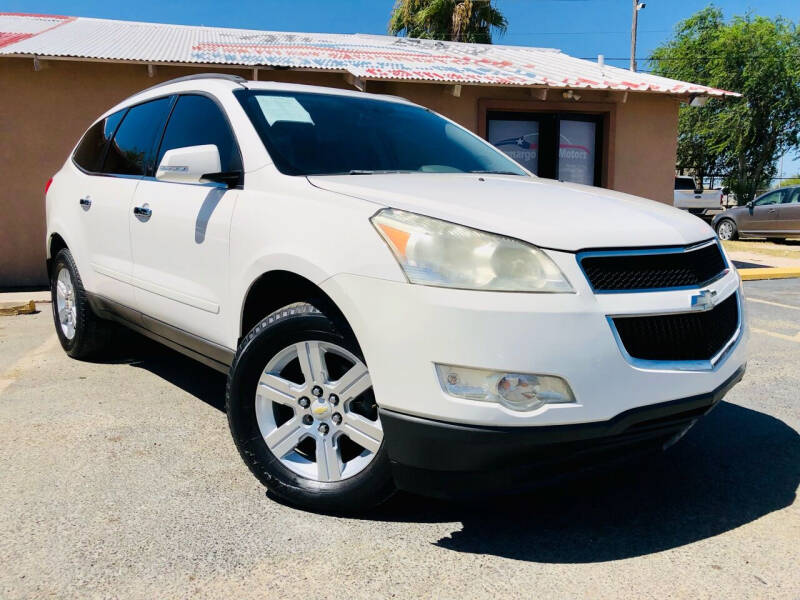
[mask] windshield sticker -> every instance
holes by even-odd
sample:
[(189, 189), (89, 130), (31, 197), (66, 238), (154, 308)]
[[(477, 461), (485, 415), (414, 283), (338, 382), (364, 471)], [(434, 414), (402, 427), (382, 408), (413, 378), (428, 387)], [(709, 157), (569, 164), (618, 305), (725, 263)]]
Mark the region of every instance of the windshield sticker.
[(304, 107), (294, 97), (263, 95), (257, 95), (256, 99), (263, 114), (270, 126), (279, 121), (285, 121), (314, 124), (310, 115)]

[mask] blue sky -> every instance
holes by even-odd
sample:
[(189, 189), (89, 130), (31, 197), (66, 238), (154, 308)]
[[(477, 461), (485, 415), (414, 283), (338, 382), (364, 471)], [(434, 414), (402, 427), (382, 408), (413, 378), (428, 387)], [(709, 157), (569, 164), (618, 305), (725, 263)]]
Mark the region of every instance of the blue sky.
[[(172, 2), (165, 0), (137, 0), (133, 2), (114, 2), (94, 0), (41, 0), (37, 1), (5, 0), (2, 10), (200, 25), (221, 26), (289, 31), (360, 33), (384, 33), (394, 0), (238, 0), (234, 3), (205, 0), (186, 2)], [(630, 40), (631, 0), (497, 0), (496, 4), (505, 13), (510, 25), (506, 35), (495, 40), (500, 43), (558, 48), (571, 55), (593, 59), (602, 52), (610, 64), (626, 67)], [(709, 0), (647, 0), (647, 7), (640, 12), (638, 56), (646, 57), (652, 49), (669, 38), (675, 23), (709, 4)], [(727, 17), (750, 12), (772, 17), (780, 15), (800, 23), (800, 0), (715, 0)], [(784, 171), (787, 175), (800, 172), (800, 160), (789, 156), (784, 160)]]

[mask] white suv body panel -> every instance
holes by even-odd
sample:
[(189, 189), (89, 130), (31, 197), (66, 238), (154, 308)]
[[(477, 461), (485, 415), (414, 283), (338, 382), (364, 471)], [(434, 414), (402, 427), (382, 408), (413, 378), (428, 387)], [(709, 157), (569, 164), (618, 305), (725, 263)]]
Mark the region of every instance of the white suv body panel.
[[(531, 177), (493, 175), (441, 174), (372, 175), (368, 177), (338, 176), (317, 176), (309, 178), (314, 185), (333, 191), (378, 202), (384, 205), (430, 216), (527, 241), (541, 247), (572, 251), (588, 248), (613, 248), (686, 245), (715, 237), (709, 226), (692, 215), (660, 203), (610, 190)], [(620, 222), (625, 224), (624, 233), (619, 230)], [(497, 207), (498, 200), (502, 202), (502, 209)]]
[[(69, 159), (54, 180), (47, 197), (47, 240), (55, 233), (64, 238), (77, 263), (87, 291), (115, 300), (158, 320), (234, 352), (242, 335), (242, 312), (249, 289), (263, 274), (280, 270), (297, 274), (320, 286), (340, 308), (358, 338), (371, 373), (379, 406), (402, 412), (450, 422), (518, 426), (576, 423), (608, 419), (630, 408), (710, 392), (728, 380), (745, 362), (745, 334), (713, 369), (688, 372), (675, 369), (643, 369), (627, 362), (609, 327), (607, 315), (688, 312), (694, 290), (597, 295), (592, 292), (573, 252), (581, 249), (684, 246), (711, 239), (714, 231), (695, 217), (665, 205), (607, 190), (517, 176), (426, 174), (298, 177), (279, 173), (233, 92), (239, 85), (225, 80), (197, 80), (170, 84), (141, 92), (105, 113), (160, 96), (194, 91), (214, 96), (226, 112), (240, 148), (245, 174), (245, 186), (240, 190), (83, 174)], [(409, 284), (395, 258), (368, 219), (383, 207), (399, 208), (520, 239), (544, 248), (576, 290), (571, 294), (506, 293), (445, 289)], [(445, 394), (436, 378), (434, 363), (562, 376), (573, 386), (575, 404), (546, 406), (530, 413), (513, 412), (497, 404), (460, 400)], [(98, 223), (89, 226), (78, 202), (85, 188), (97, 185), (123, 188), (124, 222), (112, 211), (97, 211)], [(709, 286), (721, 301), (741, 289), (738, 275), (732, 270)], [(251, 89), (280, 89), (364, 96), (360, 93), (283, 84), (247, 82)], [(146, 202), (154, 209), (154, 218), (142, 223), (131, 214), (132, 207)], [(91, 211), (102, 206), (99, 190)], [(99, 249), (96, 257), (87, 250), (90, 245)]]
[(133, 281), (135, 288), (135, 308), (145, 314), (215, 343), (226, 346), (230, 306), (228, 302), (230, 233), (232, 217), (240, 191), (187, 184), (142, 180), (138, 185), (133, 202), (134, 206), (146, 206), (152, 210), (154, 217), (146, 220), (135, 217), (130, 218), (130, 239), (134, 258)]
[[(367, 358), (374, 389), (381, 406), (398, 412), (455, 423), (507, 426), (553, 425), (607, 420), (629, 409), (711, 392), (728, 380), (746, 361), (746, 333), (714, 370), (683, 371), (673, 368), (645, 369), (629, 364), (613, 337), (606, 314), (649, 314), (686, 310), (692, 291), (594, 296), (589, 290), (572, 254), (549, 252), (572, 282), (579, 284), (577, 294), (523, 294), (457, 290), (405, 284), (346, 274), (331, 278), (321, 286), (346, 314)], [(435, 363), (511, 372), (556, 375), (567, 379), (576, 397), (576, 404), (547, 404), (532, 412), (516, 412), (491, 403), (455, 398), (444, 393), (436, 378)], [(734, 275), (720, 279), (709, 287), (724, 298), (738, 291), (738, 278)]]
[[(54, 177), (47, 199), (48, 258), (49, 254), (49, 241), (53, 233), (57, 233), (65, 240), (75, 259), (81, 267), (81, 277), (86, 288), (123, 304), (132, 304), (134, 292), (130, 282), (133, 267), (128, 228), (129, 208), (138, 183), (138, 178), (89, 177), (84, 173), (69, 159)], [(88, 209), (79, 204), (81, 199), (87, 199), (92, 203)]]

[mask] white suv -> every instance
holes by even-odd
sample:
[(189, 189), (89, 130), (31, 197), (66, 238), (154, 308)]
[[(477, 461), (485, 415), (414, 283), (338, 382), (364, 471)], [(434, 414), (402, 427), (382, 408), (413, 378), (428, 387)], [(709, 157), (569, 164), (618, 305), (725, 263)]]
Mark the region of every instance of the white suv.
[(671, 445), (742, 377), (746, 361), (740, 280), (706, 223), (672, 207), (612, 191), (538, 179), (482, 139), (433, 112), (402, 99), (331, 89), (204, 75), (170, 81), (137, 94), (108, 111), (87, 132), (46, 191), (48, 259), (56, 329), (65, 351), (76, 359), (101, 355), (114, 320), (228, 374), (227, 412), (234, 441), (248, 467), (276, 496), (296, 505), (322, 511), (357, 511), (384, 500), (397, 488), (444, 496), (518, 489), (601, 462)]

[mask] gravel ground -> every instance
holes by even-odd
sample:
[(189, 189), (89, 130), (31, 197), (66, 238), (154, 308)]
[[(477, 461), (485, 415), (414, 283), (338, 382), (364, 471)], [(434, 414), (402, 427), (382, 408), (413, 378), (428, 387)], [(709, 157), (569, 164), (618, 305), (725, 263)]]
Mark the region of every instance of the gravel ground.
[(750, 364), (744, 381), (673, 449), (643, 466), (527, 496), (462, 506), (402, 494), (360, 520), (306, 514), (270, 500), (242, 463), (230, 439), (222, 406), (224, 378), (211, 370), (134, 336), (120, 348), (120, 356), (104, 364), (77, 362), (66, 357), (55, 340), (47, 304), (37, 316), (0, 317), (0, 598), (54, 598), (300, 597), (363, 598), (402, 597), (473, 598), (499, 597), (538, 598), (800, 598), (800, 513), (796, 496), (800, 473), (798, 390), (800, 386), (800, 280), (747, 282), (752, 331)]

